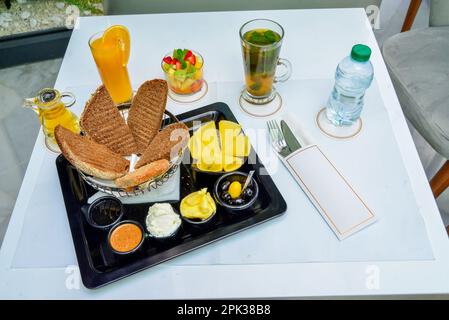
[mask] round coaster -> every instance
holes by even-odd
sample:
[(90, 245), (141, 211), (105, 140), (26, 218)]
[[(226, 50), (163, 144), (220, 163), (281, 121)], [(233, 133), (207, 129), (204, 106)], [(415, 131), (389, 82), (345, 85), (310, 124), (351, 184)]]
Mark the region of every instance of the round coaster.
[(326, 135), (333, 138), (338, 139), (348, 139), (354, 137), (360, 133), (362, 129), (363, 125), (362, 119), (360, 117), (353, 125), (347, 126), (337, 126), (330, 122), (327, 117), (325, 112), (327, 108), (322, 108), (318, 113), (316, 117), (316, 122), (320, 130)]
[(278, 112), (282, 107), (283, 103), (282, 98), (277, 91), (274, 98), (271, 102), (264, 104), (254, 104), (250, 103), (243, 98), (243, 92), (239, 98), (239, 104), (242, 110), (249, 115), (255, 117), (266, 117), (271, 116)]
[(201, 90), (193, 94), (187, 95), (182, 95), (175, 93), (169, 89), (168, 91), (168, 95), (170, 99), (178, 103), (183, 103), (183, 104), (196, 102), (203, 98), (207, 93), (208, 91), (208, 84), (206, 80), (203, 80), (203, 84)]

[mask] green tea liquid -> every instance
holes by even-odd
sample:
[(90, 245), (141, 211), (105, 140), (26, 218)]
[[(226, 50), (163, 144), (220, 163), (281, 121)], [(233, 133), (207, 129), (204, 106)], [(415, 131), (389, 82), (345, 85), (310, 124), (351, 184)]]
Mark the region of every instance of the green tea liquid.
[(262, 98), (270, 95), (272, 90), (273, 81), (278, 60), (281, 46), (275, 44), (280, 43), (281, 37), (278, 33), (268, 29), (255, 29), (244, 33), (243, 38), (248, 42), (243, 44), (243, 56), (247, 91), (253, 96)]

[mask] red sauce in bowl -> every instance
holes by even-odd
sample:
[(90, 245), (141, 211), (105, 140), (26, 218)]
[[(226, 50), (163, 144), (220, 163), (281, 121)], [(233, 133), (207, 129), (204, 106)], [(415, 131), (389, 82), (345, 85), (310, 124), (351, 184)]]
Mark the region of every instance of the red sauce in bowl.
[(143, 234), (141, 228), (135, 224), (131, 223), (125, 223), (120, 225), (113, 229), (109, 238), (110, 246), (111, 244), (112, 249), (118, 252), (123, 253), (129, 252), (133, 250), (138, 247), (142, 240)]

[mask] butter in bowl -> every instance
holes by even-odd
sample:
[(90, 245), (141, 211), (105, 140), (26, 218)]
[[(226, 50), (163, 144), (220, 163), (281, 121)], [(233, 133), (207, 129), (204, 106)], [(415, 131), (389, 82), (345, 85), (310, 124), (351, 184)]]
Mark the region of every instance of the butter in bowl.
[(191, 193), (182, 199), (180, 206), (180, 210), (182, 217), (186, 222), (195, 227), (199, 227), (204, 225), (211, 221), (215, 215), (217, 210), (215, 202), (210, 194), (207, 190), (207, 188), (203, 188), (199, 190)]

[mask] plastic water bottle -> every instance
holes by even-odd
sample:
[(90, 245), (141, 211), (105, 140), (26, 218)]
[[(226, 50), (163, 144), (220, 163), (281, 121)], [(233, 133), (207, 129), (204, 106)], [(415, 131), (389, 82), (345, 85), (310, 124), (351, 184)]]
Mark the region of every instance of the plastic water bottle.
[(341, 126), (349, 126), (359, 119), (364, 103), (364, 97), (366, 89), (370, 86), (373, 79), (373, 66), (369, 60), (371, 55), (371, 50), (367, 45), (358, 44), (352, 47), (351, 55), (343, 59), (337, 67), (335, 75), (335, 84), (326, 106), (326, 113), (327, 117), (334, 125)]

